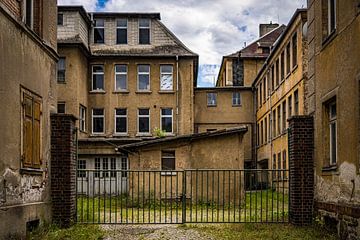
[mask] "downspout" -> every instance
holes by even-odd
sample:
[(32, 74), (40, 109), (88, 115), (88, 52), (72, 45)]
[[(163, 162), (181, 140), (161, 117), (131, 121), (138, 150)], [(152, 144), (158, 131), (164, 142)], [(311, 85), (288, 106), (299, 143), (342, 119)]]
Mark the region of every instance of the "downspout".
[(180, 56), (176, 55), (176, 134), (179, 135), (179, 57)]

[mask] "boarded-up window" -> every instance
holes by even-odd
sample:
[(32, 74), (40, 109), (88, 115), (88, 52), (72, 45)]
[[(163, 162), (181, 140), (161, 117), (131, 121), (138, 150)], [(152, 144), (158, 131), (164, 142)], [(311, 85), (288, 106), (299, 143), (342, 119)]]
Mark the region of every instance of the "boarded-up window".
[(28, 91), (23, 91), (23, 99), (22, 124), (23, 128), (22, 141), (22, 167), (27, 168), (41, 168), (41, 147), (40, 143), (41, 129), (41, 98), (33, 94)]

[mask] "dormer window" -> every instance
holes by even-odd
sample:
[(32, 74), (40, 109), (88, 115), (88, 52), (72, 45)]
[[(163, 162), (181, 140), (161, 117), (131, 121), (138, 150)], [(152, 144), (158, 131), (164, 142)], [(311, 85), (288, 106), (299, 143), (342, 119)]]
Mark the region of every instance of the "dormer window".
[(94, 33), (94, 43), (104, 43), (104, 20), (102, 19), (97, 19), (95, 20)]
[(116, 44), (127, 44), (127, 19), (117, 19), (116, 24), (117, 22), (116, 30), (117, 38), (116, 42), (118, 43)]
[(139, 19), (139, 44), (150, 44), (150, 19)]

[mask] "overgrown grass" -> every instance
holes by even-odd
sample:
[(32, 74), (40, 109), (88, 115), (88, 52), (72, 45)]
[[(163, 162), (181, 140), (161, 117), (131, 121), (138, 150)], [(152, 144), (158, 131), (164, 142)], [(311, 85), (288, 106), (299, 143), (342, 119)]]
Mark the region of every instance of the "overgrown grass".
[(104, 238), (105, 232), (97, 225), (75, 225), (69, 228), (61, 229), (55, 225), (48, 225), (40, 227), (29, 235), (28, 239), (33, 240), (40, 240), (38, 239), (47, 240), (99, 240)]
[(337, 239), (336, 234), (331, 233), (320, 225), (316, 225), (304, 227), (298, 227), (287, 224), (217, 224), (213, 225), (195, 224), (188, 224), (179, 226), (180, 228), (191, 229), (195, 229), (200, 232), (203, 232), (214, 237), (216, 239), (232, 240), (233, 239), (244, 239), (261, 240), (266, 239), (303, 240), (333, 240)]
[(219, 199), (223, 204), (213, 201), (208, 201), (208, 199), (200, 199), (196, 202), (191, 201), (187, 201), (186, 206), (186, 211), (182, 212), (182, 201), (159, 200), (152, 197), (150, 199), (140, 198), (132, 198), (127, 195), (123, 195), (115, 197), (105, 196), (90, 197), (82, 196), (78, 197), (77, 204), (78, 222), (112, 223), (119, 222), (146, 223), (157, 222), (181, 222), (184, 213), (186, 218), (186, 222), (287, 222), (288, 212), (288, 195), (281, 192), (277, 192), (272, 190), (247, 192), (241, 200), (237, 198), (237, 202), (228, 202), (223, 199)]

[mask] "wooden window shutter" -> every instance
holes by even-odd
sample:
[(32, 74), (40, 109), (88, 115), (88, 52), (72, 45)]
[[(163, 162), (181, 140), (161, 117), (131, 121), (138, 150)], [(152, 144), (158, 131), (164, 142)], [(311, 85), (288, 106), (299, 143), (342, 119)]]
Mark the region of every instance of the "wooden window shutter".
[(33, 123), (32, 125), (33, 117), (33, 113), (32, 98), (24, 93), (24, 98), (23, 107), (24, 111), (23, 118), (23, 167), (30, 167), (32, 166), (33, 158), (33, 147), (32, 149), (33, 143)]
[(33, 106), (34, 111), (33, 118), (33, 167), (38, 168), (40, 168), (41, 164), (40, 144), (40, 139), (41, 135), (40, 130), (41, 107), (41, 103), (40, 102), (35, 100)]

